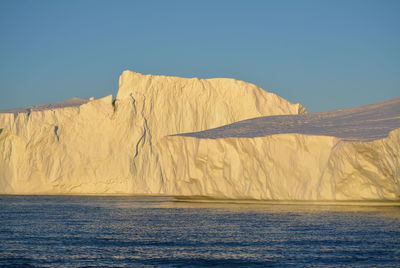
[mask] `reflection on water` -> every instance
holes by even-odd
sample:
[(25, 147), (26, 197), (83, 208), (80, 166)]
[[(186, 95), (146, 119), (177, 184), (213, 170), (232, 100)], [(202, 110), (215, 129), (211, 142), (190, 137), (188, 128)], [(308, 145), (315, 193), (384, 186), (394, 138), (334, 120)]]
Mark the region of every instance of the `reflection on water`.
[(113, 197), (103, 196), (0, 196), (0, 265), (13, 264), (19, 266), (27, 265), (41, 267), (62, 266), (69, 267), (84, 266), (103, 267), (123, 266), (146, 267), (168, 266), (173, 267), (212, 267), (287, 266), (365, 266), (400, 266), (400, 208), (398, 203), (369, 202), (365, 203), (332, 203), (266, 202), (192, 199), (188, 200), (168, 197), (130, 196)]

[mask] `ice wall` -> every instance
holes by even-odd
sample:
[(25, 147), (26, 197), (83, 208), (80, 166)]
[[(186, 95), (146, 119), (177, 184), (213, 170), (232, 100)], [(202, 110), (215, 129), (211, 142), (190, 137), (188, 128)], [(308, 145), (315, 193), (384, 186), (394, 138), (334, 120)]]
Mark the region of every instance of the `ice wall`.
[(177, 136), (165, 137), (159, 145), (163, 156), (164, 179), (167, 186), (167, 192), (171, 192), (176, 195), (197, 196), (205, 196), (219, 198), (283, 200), (398, 200), (400, 196), (400, 129), (391, 131), (389, 137), (371, 141), (347, 141), (334, 137), (297, 134), (279, 134), (262, 137), (246, 138), (228, 138), (206, 139), (193, 137)]

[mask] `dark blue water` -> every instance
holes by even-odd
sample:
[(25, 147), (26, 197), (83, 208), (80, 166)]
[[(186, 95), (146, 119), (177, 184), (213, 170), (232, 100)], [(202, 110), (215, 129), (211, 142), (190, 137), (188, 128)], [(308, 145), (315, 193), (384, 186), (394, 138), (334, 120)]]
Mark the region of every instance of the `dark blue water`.
[(18, 267), (183, 267), (254, 267), (277, 266), (313, 266), (400, 267), (400, 208), (395, 206), (373, 206), (291, 205), (263, 203), (191, 202), (177, 201), (171, 198), (137, 197), (34, 196), (33, 196), (0, 196), (0, 265), (8, 265)]

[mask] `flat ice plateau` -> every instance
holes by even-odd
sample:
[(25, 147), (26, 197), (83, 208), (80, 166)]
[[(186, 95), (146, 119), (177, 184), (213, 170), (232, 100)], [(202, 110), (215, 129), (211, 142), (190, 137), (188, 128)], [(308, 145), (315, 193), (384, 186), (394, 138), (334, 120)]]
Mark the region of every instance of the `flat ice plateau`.
[(201, 196), (218, 198), (280, 200), (399, 200), (400, 193), (400, 98), (362, 107), (310, 114), (299, 104), (293, 104), (252, 84), (232, 79), (205, 79), (144, 75), (126, 70), (120, 77), (120, 88), (114, 100), (111, 95), (101, 99), (73, 99), (58, 104), (34, 106), (0, 112), (0, 194), (142, 194), (188, 196)]
[(349, 141), (370, 141), (387, 137), (392, 130), (400, 127), (400, 98), (396, 98), (387, 101), (360, 107), (311, 114), (293, 115), (285, 115), (258, 117), (199, 132), (182, 134), (177, 134), (181, 136), (188, 136), (200, 138), (213, 138), (211, 139), (233, 137), (242, 138), (246, 137), (248, 138), (261, 137), (285, 133), (295, 133), (309, 135), (317, 135), (337, 137)]

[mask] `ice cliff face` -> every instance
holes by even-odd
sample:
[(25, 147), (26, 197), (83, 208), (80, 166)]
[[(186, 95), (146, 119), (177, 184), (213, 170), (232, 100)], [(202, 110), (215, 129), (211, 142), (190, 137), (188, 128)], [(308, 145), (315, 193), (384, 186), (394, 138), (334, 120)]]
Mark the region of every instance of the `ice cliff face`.
[(25, 108), (7, 111), (0, 114), (0, 193), (15, 194), (106, 194), (127, 193), (174, 194), (167, 185), (162, 164), (166, 162), (158, 146), (159, 140), (168, 135), (185, 132), (199, 131), (259, 116), (305, 113), (305, 109), (300, 104), (293, 104), (252, 84), (232, 79), (187, 79), (174, 77), (143, 75), (126, 70), (120, 77), (120, 87), (115, 101), (111, 96), (96, 100), (73, 99), (60, 104)]
[(387, 138), (366, 142), (348, 142), (335, 137), (292, 134), (282, 134), (263, 137), (245, 138), (204, 139), (189, 137), (167, 137), (159, 144), (163, 155), (164, 179), (167, 186), (167, 191), (179, 195), (187, 195), (206, 196), (220, 198), (235, 198), (246, 199), (250, 198), (274, 200), (341, 200), (388, 199), (395, 200), (400, 198), (400, 159), (399, 155), (400, 145), (400, 130), (393, 130)]

